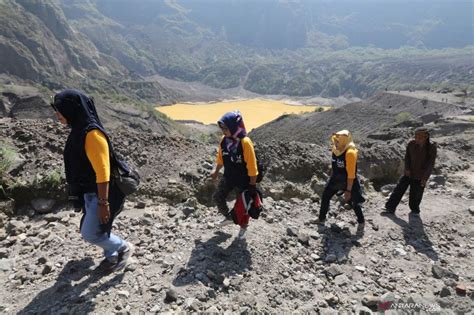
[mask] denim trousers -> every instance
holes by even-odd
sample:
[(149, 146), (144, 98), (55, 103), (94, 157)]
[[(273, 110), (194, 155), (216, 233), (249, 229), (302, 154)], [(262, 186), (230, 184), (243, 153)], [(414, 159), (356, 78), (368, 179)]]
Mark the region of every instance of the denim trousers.
[(104, 231), (103, 227), (100, 223), (98, 216), (98, 198), (96, 193), (86, 193), (84, 196), (85, 201), (83, 222), (81, 228), (81, 234), (84, 240), (102, 248), (104, 252), (104, 256), (108, 259), (112, 259), (118, 255), (118, 250), (126, 246), (125, 241), (111, 232), (109, 237), (107, 231)]

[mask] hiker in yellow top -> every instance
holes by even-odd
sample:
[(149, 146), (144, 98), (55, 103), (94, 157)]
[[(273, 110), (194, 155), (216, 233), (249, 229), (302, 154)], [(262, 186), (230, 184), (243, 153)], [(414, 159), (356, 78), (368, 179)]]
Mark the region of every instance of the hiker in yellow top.
[(365, 200), (362, 195), (360, 183), (357, 176), (357, 156), (358, 152), (352, 139), (351, 133), (347, 130), (341, 130), (331, 136), (332, 146), (332, 169), (331, 176), (323, 192), (318, 223), (324, 223), (329, 209), (330, 200), (334, 195), (340, 191), (344, 191), (344, 199), (345, 203), (350, 204), (354, 210), (359, 224), (359, 228), (363, 228), (365, 221), (362, 211), (361, 205)]
[(93, 100), (83, 93), (72, 89), (67, 89), (55, 95), (51, 104), (60, 122), (70, 127), (70, 132), (64, 150), (64, 158), (66, 178), (69, 190), (69, 200), (73, 202), (75, 208), (82, 210), (83, 214), (80, 226), (80, 231), (83, 239), (90, 243), (102, 248), (105, 257), (99, 266), (100, 270), (107, 271), (115, 271), (123, 268), (131, 252), (131, 245), (117, 235), (111, 232), (113, 220), (123, 207), (124, 196), (110, 181), (112, 148), (109, 141), (108, 136), (98, 116)]
[[(215, 180), (221, 168), (224, 168), (224, 174), (219, 183), (216, 191), (212, 197), (215, 202), (220, 213), (224, 215), (225, 217), (221, 224), (222, 226), (233, 223), (226, 200), (229, 193), (236, 189), (240, 192), (247, 189), (251, 197), (255, 198), (257, 194), (256, 186), (258, 171), (256, 158), (253, 143), (247, 135), (244, 123), (240, 112), (228, 112), (217, 122), (224, 135), (220, 143), (216, 160), (216, 166), (210, 175)], [(244, 238), (245, 229), (242, 229), (239, 234), (239, 238)]]

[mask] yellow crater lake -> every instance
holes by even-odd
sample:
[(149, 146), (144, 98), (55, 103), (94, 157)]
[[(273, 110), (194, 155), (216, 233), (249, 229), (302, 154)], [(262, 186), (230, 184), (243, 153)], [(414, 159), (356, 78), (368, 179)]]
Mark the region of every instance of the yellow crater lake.
[[(284, 114), (297, 114), (314, 111), (320, 106), (296, 105), (290, 105), (286, 104), (282, 101), (257, 99), (230, 101), (210, 103), (186, 104), (177, 104), (166, 106), (156, 107), (157, 110), (174, 120), (192, 120), (207, 124), (215, 123), (227, 112), (235, 110), (239, 110), (242, 114), (246, 128), (249, 131), (277, 118)], [(324, 111), (329, 107), (323, 107)]]

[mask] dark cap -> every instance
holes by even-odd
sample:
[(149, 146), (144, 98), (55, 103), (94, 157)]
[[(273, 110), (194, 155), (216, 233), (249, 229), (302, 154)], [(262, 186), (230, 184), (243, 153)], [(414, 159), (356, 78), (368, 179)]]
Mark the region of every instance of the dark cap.
[(418, 133), (425, 133), (429, 135), (429, 129), (425, 127), (419, 127), (415, 129), (415, 134)]

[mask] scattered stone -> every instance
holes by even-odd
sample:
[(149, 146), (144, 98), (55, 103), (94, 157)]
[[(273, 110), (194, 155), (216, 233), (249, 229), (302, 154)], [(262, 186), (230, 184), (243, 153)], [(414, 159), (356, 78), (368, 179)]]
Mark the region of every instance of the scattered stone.
[(14, 260), (12, 259), (0, 259), (0, 271), (9, 271), (13, 268)]
[(379, 297), (372, 295), (365, 295), (362, 299), (362, 301), (361, 301), (363, 305), (369, 307), (369, 308), (374, 307), (376, 307), (381, 301), (380, 297)]
[(121, 298), (123, 298), (128, 299), (130, 295), (130, 293), (129, 292), (125, 290), (120, 290), (122, 291), (117, 291), (117, 295)]
[(50, 213), (49, 213), (44, 216), (43, 217), (44, 220), (48, 222), (56, 222), (61, 220), (61, 218), (60, 214)]
[(50, 273), (53, 269), (53, 265), (51, 263), (47, 262), (48, 263), (45, 263), (43, 268), (41, 272), (42, 275), (45, 275)]
[(460, 278), (456, 274), (449, 270), (444, 268), (437, 265), (433, 265), (432, 268), (432, 273), (435, 278), (440, 279), (447, 278), (451, 278), (455, 280), (457, 280)]
[(363, 266), (355, 266), (355, 269), (363, 273), (367, 272), (366, 271), (366, 268)]
[(331, 265), (331, 266), (325, 269), (324, 272), (326, 275), (332, 278), (334, 278), (339, 275), (343, 274), (343, 273), (340, 267), (336, 265)]
[(458, 285), (457, 283), (455, 290), (456, 288), (456, 292), (458, 295), (462, 295), (462, 296), (466, 295), (467, 291), (467, 289), (465, 285), (461, 283), (459, 283)]
[(50, 213), (55, 203), (55, 200), (51, 199), (37, 198), (39, 199), (34, 199), (30, 202), (33, 209), (39, 213), (44, 214)]
[(369, 308), (365, 306), (359, 306), (356, 310), (356, 314), (361, 315), (372, 315), (373, 313), (370, 308)]
[(344, 274), (336, 276), (334, 280), (336, 285), (341, 286), (347, 285), (346, 284), (350, 281), (348, 277), (345, 275)]
[(446, 286), (442, 288), (439, 294), (441, 296), (439, 297), (443, 297), (450, 296), (451, 295), (451, 291), (449, 287)]
[(298, 229), (294, 227), (287, 227), (287, 235), (290, 236), (297, 236), (298, 234)]
[(8, 252), (9, 252), (7, 248), (0, 248), (0, 259), (7, 258), (8, 258)]
[(178, 294), (177, 293), (173, 288), (170, 288), (166, 291), (166, 295), (164, 301), (165, 303), (169, 303), (176, 302), (178, 298)]
[(147, 205), (146, 202), (142, 201), (138, 201), (135, 206), (135, 208), (140, 209), (144, 209), (146, 206)]
[(26, 225), (24, 222), (16, 220), (10, 220), (10, 222), (8, 228), (9, 233), (14, 236), (25, 232), (26, 230)]
[(326, 295), (325, 294), (324, 299), (328, 304), (333, 305), (338, 303), (339, 302), (339, 298), (335, 295), (331, 293), (330, 293)]
[(309, 245), (309, 234), (305, 232), (300, 231), (298, 234), (298, 240), (301, 244), (305, 245)]
[(332, 263), (336, 261), (337, 260), (337, 256), (333, 254), (330, 254), (326, 256), (324, 261), (327, 263)]
[(394, 254), (396, 255), (405, 256), (407, 255), (407, 252), (401, 248), (395, 248), (394, 250)]

